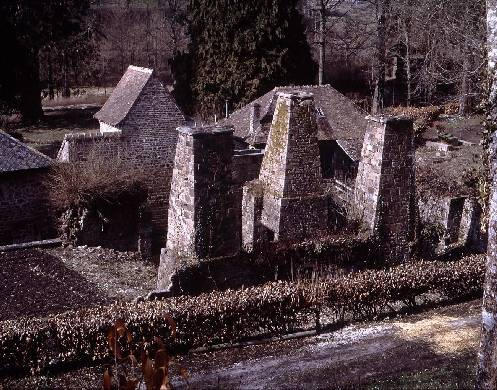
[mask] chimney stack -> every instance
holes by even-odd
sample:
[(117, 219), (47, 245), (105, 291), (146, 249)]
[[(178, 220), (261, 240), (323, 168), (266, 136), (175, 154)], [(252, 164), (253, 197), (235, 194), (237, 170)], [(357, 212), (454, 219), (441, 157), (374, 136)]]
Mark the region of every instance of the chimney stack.
[(250, 121), (250, 134), (255, 134), (255, 130), (259, 127), (260, 123), (260, 111), (261, 107), (259, 103), (255, 103), (251, 106)]

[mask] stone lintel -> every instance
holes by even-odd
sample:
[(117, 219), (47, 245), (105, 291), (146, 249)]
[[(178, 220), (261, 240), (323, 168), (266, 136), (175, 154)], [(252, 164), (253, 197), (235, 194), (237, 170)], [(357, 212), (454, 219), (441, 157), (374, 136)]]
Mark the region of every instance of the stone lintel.
[(189, 135), (195, 137), (211, 135), (220, 135), (233, 134), (234, 130), (233, 126), (217, 126), (212, 126), (194, 127), (182, 126), (177, 128), (177, 131), (182, 134)]

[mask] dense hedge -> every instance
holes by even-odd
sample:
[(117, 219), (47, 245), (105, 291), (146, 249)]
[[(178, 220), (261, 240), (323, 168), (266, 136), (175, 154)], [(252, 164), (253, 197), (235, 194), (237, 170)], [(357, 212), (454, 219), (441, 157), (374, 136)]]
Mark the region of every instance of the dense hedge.
[(241, 290), (210, 293), (194, 297), (181, 297), (153, 302), (119, 304), (64, 313), (43, 319), (21, 319), (0, 323), (0, 370), (23, 369), (42, 369), (61, 364), (82, 363), (107, 357), (108, 352), (105, 332), (117, 317), (123, 319), (137, 340), (159, 334), (164, 337), (169, 332), (164, 314), (169, 313), (177, 323), (176, 346), (191, 347), (238, 341), (253, 334), (286, 332), (296, 325), (301, 315), (326, 307), (336, 314), (337, 320), (347, 316), (355, 318), (364, 318), (385, 309), (386, 305), (401, 301), (412, 302), (415, 297), (425, 293), (435, 293), (447, 298), (456, 298), (478, 293), (482, 290), (484, 274), (484, 256), (471, 256), (456, 262), (419, 262), (402, 265), (386, 271), (368, 271), (352, 274), (332, 280), (308, 282), (276, 282)]

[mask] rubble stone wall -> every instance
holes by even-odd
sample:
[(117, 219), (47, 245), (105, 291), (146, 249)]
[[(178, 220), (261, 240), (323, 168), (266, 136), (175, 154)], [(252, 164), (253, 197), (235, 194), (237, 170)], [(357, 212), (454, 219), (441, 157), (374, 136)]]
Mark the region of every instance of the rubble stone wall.
[(413, 239), (415, 222), (415, 170), (413, 132), (413, 125), (411, 120), (400, 118), (384, 118), (370, 117), (368, 127), (365, 136), (355, 189), (355, 199), (358, 209), (362, 211), (363, 222), (372, 232), (378, 236), (382, 244), (385, 258), (389, 261), (395, 263), (407, 261), (409, 257), (409, 242)]
[(178, 129), (179, 136), (171, 189), (169, 213), (169, 224), (167, 242), (167, 251), (176, 256), (189, 256), (197, 258), (208, 258), (230, 256), (238, 253), (240, 246), (240, 222), (236, 204), (235, 187), (232, 180), (233, 128), (212, 127), (195, 129), (186, 127)]
[(296, 92), (279, 94), (259, 178), (264, 194), (263, 206), (261, 218), (262, 224), (272, 231), (276, 241), (284, 241), (301, 240), (325, 234), (327, 230), (327, 203), (325, 198), (317, 136), (317, 125), (315, 117), (315, 108), (312, 94)]
[(47, 192), (45, 185), (50, 171), (44, 168), (35, 170), (4, 174), (0, 175), (0, 216), (2, 223), (0, 223), (0, 244), (5, 245), (53, 238), (57, 236), (57, 231)]

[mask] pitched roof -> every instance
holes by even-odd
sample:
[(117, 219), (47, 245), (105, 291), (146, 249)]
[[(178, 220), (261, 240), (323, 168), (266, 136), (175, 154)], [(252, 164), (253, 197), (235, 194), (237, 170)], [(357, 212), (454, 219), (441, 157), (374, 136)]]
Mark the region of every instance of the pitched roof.
[(130, 65), (125, 73), (102, 108), (93, 116), (98, 120), (112, 126), (117, 126), (124, 120), (135, 103), (145, 86), (151, 77), (153, 73), (152, 69), (138, 67)]
[[(252, 105), (256, 103), (260, 105), (260, 122), (272, 121), (277, 98), (276, 93), (290, 91), (303, 91), (313, 94), (317, 111), (318, 127), (318, 139), (323, 140), (343, 140), (340, 145), (352, 159), (359, 160), (363, 141), (367, 125), (366, 117), (367, 113), (363, 111), (348, 98), (329, 85), (321, 86), (297, 86), (277, 87), (233, 113), (227, 118), (222, 120), (221, 124), (232, 124), (235, 129), (235, 135), (250, 142), (249, 136), (253, 137), (250, 133), (250, 117)], [(261, 140), (261, 133), (256, 138)], [(268, 135), (262, 134), (263, 139)]]
[(31, 148), (4, 132), (0, 130), (0, 173), (19, 171), (24, 170), (44, 168), (49, 166), (52, 164), (52, 160), (47, 156)]

